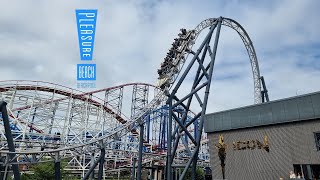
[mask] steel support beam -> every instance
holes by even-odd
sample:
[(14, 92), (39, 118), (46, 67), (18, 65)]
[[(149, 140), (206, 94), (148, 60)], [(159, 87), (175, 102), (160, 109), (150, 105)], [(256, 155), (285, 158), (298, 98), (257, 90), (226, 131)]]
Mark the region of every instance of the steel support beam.
[[(207, 105), (210, 89), (210, 87), (212, 79), (213, 70), (216, 56), (217, 48), (219, 40), (220, 32), (221, 28), (222, 18), (220, 17), (218, 21), (219, 21), (218, 24), (216, 34), (213, 50), (213, 52), (211, 53), (209, 48), (209, 52), (211, 59), (209, 71), (209, 75), (208, 84), (206, 87), (204, 98), (203, 102), (202, 109), (198, 131), (197, 141), (198, 145), (197, 145), (195, 150), (195, 154), (193, 158), (193, 167), (192, 165), (193, 172), (194, 177), (195, 175), (197, 164), (197, 159), (199, 151), (201, 139), (202, 132), (203, 130), (204, 116), (206, 112)], [(185, 174), (181, 175), (184, 176), (184, 175)]]
[(100, 156), (98, 158), (90, 168), (83, 178), (82, 180), (86, 180), (94, 170), (97, 165), (101, 160), (101, 158), (105, 158), (101, 156), (103, 155), (100, 154)]
[(136, 157), (134, 157), (132, 163), (133, 164), (132, 171), (132, 180), (135, 180), (135, 173), (136, 175), (135, 171), (136, 167), (135, 168), (136, 161)]
[[(201, 53), (203, 49), (210, 41), (213, 32), (217, 24), (215, 24), (210, 30), (205, 39), (202, 43), (197, 51), (189, 64), (184, 72), (173, 90), (169, 96), (167, 103), (168, 105), (169, 103), (169, 122), (168, 126), (172, 126), (172, 122), (173, 114), (172, 116), (173, 110), (173, 106), (172, 102), (177, 92), (187, 75), (194, 64), (194, 62), (198, 59), (199, 54)], [(166, 170), (167, 170), (166, 176), (167, 180), (172, 180), (172, 164), (174, 156), (171, 146), (172, 137), (171, 133), (172, 133), (172, 128), (168, 127), (168, 130), (171, 129), (168, 133), (168, 143), (167, 141), (168, 146), (167, 155), (169, 160), (168, 161)], [(204, 86), (202, 84), (202, 87), (197, 89), (194, 86), (191, 91), (192, 93), (196, 92), (200, 89), (204, 87), (208, 85), (207, 84)], [(182, 98), (185, 100), (192, 97), (190, 92), (187, 96), (187, 98)], [(184, 101), (180, 99), (179, 104), (180, 104)], [(178, 103), (175, 103), (174, 106), (178, 106)], [(176, 144), (179, 142), (177, 141), (174, 143)], [(201, 59), (199, 63), (201, 63)], [(188, 110), (189, 109), (185, 110), (188, 111)], [(179, 135), (178, 138), (180, 138)]]
[[(7, 103), (3, 101), (1, 102), (0, 103), (0, 107), (2, 115), (2, 117), (4, 124), (5, 133), (8, 145), (9, 151), (10, 152), (15, 152), (15, 148), (12, 135), (10, 128), (10, 125), (7, 110), (6, 106), (7, 104)], [(19, 169), (17, 164), (12, 164), (12, 166), (14, 177), (15, 180), (20, 180), (20, 176)], [(14, 153), (9, 155), (12, 160), (12, 163), (15, 163), (16, 161), (15, 155)]]
[(172, 174), (172, 166), (171, 168), (172, 160), (173, 158), (171, 148), (172, 150), (172, 134), (171, 136), (172, 130), (173, 109), (172, 104), (172, 97), (169, 97), (169, 117), (168, 121), (167, 140), (167, 167), (166, 171), (167, 177), (168, 180), (171, 180)]
[(143, 151), (142, 153), (143, 149), (143, 140), (144, 128), (143, 119), (140, 119), (139, 126), (140, 126), (140, 130), (139, 145), (138, 163), (137, 178), (139, 180), (141, 180), (142, 168), (142, 161)]
[(61, 180), (61, 162), (59, 156), (59, 152), (56, 152), (55, 158), (55, 162), (54, 166), (55, 170), (55, 180)]
[(4, 176), (4, 172), (5, 168), (4, 163), (5, 165), (5, 158), (7, 157), (3, 156), (2, 155), (0, 152), (0, 180), (3, 180)]
[[(172, 168), (173, 160), (176, 153), (178, 142), (181, 137), (180, 133), (184, 132), (191, 140), (195, 146), (195, 150), (193, 151), (191, 156), (179, 179), (182, 180), (190, 166), (192, 163), (192, 174), (191, 178), (195, 180), (196, 174), (197, 159), (198, 157), (199, 151), (203, 126), (203, 122), (207, 104), (208, 100), (209, 93), (213, 70), (220, 33), (222, 18), (220, 17), (215, 24), (211, 27), (209, 32), (205, 39), (197, 51), (188, 66), (173, 90), (169, 96), (167, 103), (169, 106), (168, 138), (167, 147), (168, 145), (167, 159), (167, 173), (166, 171), (167, 180), (173, 180)], [(198, 68), (190, 93), (180, 99), (176, 98), (176, 93), (189, 72), (194, 63), (196, 59), (198, 63)], [(197, 119), (192, 119), (192, 122), (186, 122), (187, 116), (192, 99), (194, 94), (195, 95), (199, 104), (201, 111), (199, 116), (200, 120), (199, 124), (195, 122)], [(195, 133), (198, 134), (193, 138), (189, 137), (191, 136), (190, 132), (188, 132), (187, 127), (193, 123), (194, 123), (200, 127), (195, 128), (199, 131)], [(180, 106), (186, 109), (181, 119), (173, 113), (173, 108)], [(212, 52), (210, 48), (210, 43), (211, 37), (213, 33), (217, 27), (214, 44)], [(205, 58), (208, 51), (211, 58), (210, 59), (209, 64), (205, 67), (204, 62)], [(198, 91), (205, 88), (205, 92), (202, 100), (198, 94)], [(172, 135), (172, 119), (174, 119), (177, 124)], [(171, 145), (173, 137), (175, 140), (173, 150)], [(205, 76), (206, 80), (201, 84), (200, 83)], [(201, 59), (198, 57), (202, 51)], [(178, 100), (173, 104), (173, 99)], [(182, 103), (187, 100), (187, 105)]]
[[(95, 156), (95, 155), (93, 152), (91, 155), (91, 166), (94, 166), (95, 160), (94, 162)], [(89, 178), (90, 180), (94, 180), (94, 169), (91, 173)]]
[(261, 91), (261, 95), (262, 103), (267, 102), (269, 102), (268, 90), (267, 89), (264, 78), (262, 75), (260, 78), (262, 84), (263, 90)]
[[(192, 89), (195, 89), (196, 85), (197, 86), (207, 70), (209, 66), (204, 70), (202, 65), (204, 61), (208, 47), (209, 47), (208, 45), (211, 39), (211, 35), (210, 37), (209, 35), (208, 42), (204, 48), (205, 48), (201, 58), (200, 60), (198, 56), (195, 56), (199, 64), (198, 71), (197, 69), (196, 78), (194, 79), (198, 79), (200, 80), (195, 81), (192, 87)], [(185, 108), (185, 112), (182, 117), (181, 120), (184, 124), (187, 118), (187, 114), (191, 104), (192, 98), (194, 96), (191, 96), (188, 100), (187, 105), (184, 105), (182, 101), (175, 96), (174, 95), (174, 99), (179, 102), (180, 102), (179, 104), (183, 106)], [(178, 133), (175, 141), (173, 150), (172, 154), (175, 154), (177, 149), (180, 137), (181, 129), (181, 127), (177, 125), (172, 136), (175, 137), (175, 135), (180, 128), (180, 133)], [(186, 128), (196, 120), (200, 117), (201, 113), (200, 113), (194, 117), (190, 122), (185, 125)], [(189, 148), (186, 143), (184, 143), (185, 147), (190, 154), (191, 154)], [(201, 70), (203, 70), (203, 72), (200, 77), (199, 79), (199, 77)], [(194, 55), (196, 55), (197, 54), (192, 51), (191, 53)], [(212, 27), (213, 29), (217, 26), (215, 25), (216, 26)], [(172, 157), (172, 162), (174, 158), (175, 157)]]
[(104, 170), (103, 172), (104, 167), (105, 157), (105, 148), (101, 148), (101, 155), (99, 155), (103, 158), (100, 159), (99, 165), (98, 176), (98, 180), (102, 180), (103, 174)]

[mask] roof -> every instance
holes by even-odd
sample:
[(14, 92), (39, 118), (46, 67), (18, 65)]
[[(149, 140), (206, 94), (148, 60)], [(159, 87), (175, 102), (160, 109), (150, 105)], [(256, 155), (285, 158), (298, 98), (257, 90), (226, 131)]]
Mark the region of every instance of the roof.
[(234, 109), (213, 113), (205, 115), (204, 124), (204, 131), (208, 133), (221, 131), (232, 130), (243, 128), (257, 127), (267, 125), (272, 125), (282, 123), (286, 123), (300, 121), (310, 120), (320, 118), (320, 91), (318, 92), (312, 93), (288, 98), (269, 102), (260, 104), (252, 105)]

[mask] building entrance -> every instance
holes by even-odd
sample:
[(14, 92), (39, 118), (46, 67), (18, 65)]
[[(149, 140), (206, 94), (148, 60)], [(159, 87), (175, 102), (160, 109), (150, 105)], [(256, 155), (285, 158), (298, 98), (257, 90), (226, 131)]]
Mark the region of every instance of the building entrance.
[(294, 167), (294, 173), (298, 176), (299, 173), (301, 175), (301, 179), (310, 180), (320, 180), (320, 164), (313, 164), (309, 165), (303, 164), (299, 164), (297, 165), (293, 165)]

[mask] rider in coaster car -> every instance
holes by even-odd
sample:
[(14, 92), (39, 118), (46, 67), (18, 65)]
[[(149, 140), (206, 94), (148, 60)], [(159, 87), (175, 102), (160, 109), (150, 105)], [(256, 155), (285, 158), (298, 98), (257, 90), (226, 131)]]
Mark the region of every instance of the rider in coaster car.
[[(169, 58), (171, 58), (174, 56), (174, 49), (170, 49), (168, 53), (167, 54)], [(171, 60), (173, 59), (169, 59)]]
[(183, 35), (186, 35), (187, 33), (186, 29), (183, 28), (179, 30), (181, 31)]
[(178, 47), (176, 43), (172, 43), (173, 48), (175, 49), (179, 48)]
[(179, 35), (179, 37), (174, 39), (176, 43), (177, 41), (180, 45), (181, 44), (183, 40)]
[(181, 41), (175, 41), (174, 43), (178, 48), (181, 44)]

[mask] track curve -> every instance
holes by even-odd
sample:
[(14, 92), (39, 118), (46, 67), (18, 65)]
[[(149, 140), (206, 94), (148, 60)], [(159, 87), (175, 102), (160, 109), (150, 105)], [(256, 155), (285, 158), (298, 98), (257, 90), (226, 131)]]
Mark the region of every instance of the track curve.
[[(178, 77), (189, 54), (192, 54), (192, 48), (199, 35), (203, 30), (216, 24), (218, 20), (217, 18), (211, 18), (201, 22), (194, 30), (190, 30), (188, 36), (182, 44), (178, 58), (174, 59), (175, 68), (168, 69), (166, 79), (160, 78), (161, 83), (157, 87), (160, 87), (165, 82), (167, 86), (155, 94), (154, 98), (140, 111), (132, 118), (127, 117), (115, 111), (106, 105), (104, 100), (98, 97), (94, 96), (94, 94), (127, 86), (136, 85), (143, 85), (155, 87), (154, 85), (143, 83), (131, 83), (98, 90), (89, 92), (83, 92), (60, 85), (39, 81), (13, 81), (17, 83), (11, 83), (8, 81), (0, 81), (0, 93), (4, 93), (15, 90), (20, 91), (36, 91), (54, 93), (64, 96), (71, 97), (82, 102), (86, 102), (96, 107), (101, 107), (103, 111), (115, 116), (115, 119), (120, 122), (120, 125), (108, 129), (107, 133), (100, 136), (96, 136), (87, 141), (76, 144), (72, 144), (65, 146), (61, 146), (43, 151), (37, 150), (27, 151), (29, 150), (21, 150), (13, 153), (18, 156), (34, 154), (47, 155), (54, 156), (54, 154), (59, 153), (61, 157), (66, 157), (75, 156), (75, 154), (86, 154), (99, 151), (100, 147), (105, 147), (119, 137), (127, 135), (131, 128), (147, 114), (156, 109), (160, 104), (166, 100), (168, 92)], [(245, 46), (249, 56), (252, 69), (254, 82), (254, 103), (262, 103), (261, 96), (260, 73), (256, 53), (251, 40), (247, 33), (241, 25), (232, 19), (222, 17), (222, 24), (235, 30), (240, 36)], [(26, 106), (11, 109), (13, 112), (27, 109), (33, 107), (26, 104)], [(62, 97), (49, 102), (57, 102), (65, 98)], [(11, 154), (10, 152), (4, 151), (0, 151), (0, 153)], [(23, 85), (17, 85), (20, 83), (27, 83)], [(45, 100), (42, 105), (48, 103)], [(41, 85), (46, 84), (51, 86)], [(12, 118), (17, 119), (17, 116)]]
[[(255, 104), (262, 103), (261, 91), (260, 74), (259, 66), (257, 56), (252, 42), (248, 34), (244, 28), (237, 22), (234, 20), (229, 18), (221, 17), (222, 21), (222, 25), (226, 26), (231, 28), (237, 32), (241, 38), (244, 44), (246, 49), (249, 56), (252, 72), (254, 83), (254, 102)], [(172, 85), (174, 83), (178, 76), (190, 52), (187, 52), (188, 49), (192, 49), (192, 47), (199, 35), (203, 30), (212, 26), (218, 23), (218, 18), (210, 18), (203, 21), (198, 25), (197, 25), (195, 29), (189, 31), (194, 37), (189, 40), (185, 45), (189, 47), (184, 48), (182, 52), (180, 53), (186, 58), (182, 60), (176, 58), (174, 61), (178, 62), (177, 67), (179, 71), (178, 72), (173, 69), (168, 72), (169, 77), (170, 81), (168, 84), (170, 87), (167, 89), (170, 89)], [(180, 56), (177, 57), (180, 58)]]
[[(104, 110), (111, 115), (122, 124), (125, 125), (121, 128), (116, 128), (113, 134), (108, 135), (108, 137), (113, 135), (121, 130), (124, 131), (124, 130), (129, 131), (134, 123), (134, 121), (128, 122), (129, 118), (124, 116), (125, 115), (115, 113), (112, 109), (103, 104), (103, 100), (97, 97), (93, 96), (93, 94), (101, 92), (106, 91), (112, 90), (129, 86), (139, 85), (148, 86), (156, 88), (154, 85), (146, 83), (130, 83), (97, 90), (89, 92), (83, 92), (70, 88), (56, 84), (40, 81), (32, 81), (20, 80), (18, 81), (0, 81), (0, 93), (4, 93), (11, 90), (18, 91), (31, 91), (46, 92), (55, 93), (64, 96), (71, 97), (78, 100), (82, 101), (86, 101), (94, 106), (99, 107), (103, 107)], [(88, 144), (100, 141), (105, 137), (101, 137), (97, 139), (93, 139), (89, 142), (84, 144), (72, 146), (72, 147), (59, 148), (52, 151), (50, 150), (46, 150), (47, 153), (53, 152), (64, 151), (76, 148), (80, 148)], [(13, 109), (10, 112), (22, 110), (26, 109), (31, 108), (32, 105), (25, 106)], [(47, 103), (58, 102), (66, 98), (59, 98), (52, 101), (43, 102), (37, 105), (42, 105)], [(19, 151), (22, 153), (28, 153), (28, 151)], [(38, 153), (44, 153), (42, 150), (42, 152), (32, 151)], [(21, 83), (25, 85), (18, 85)], [(49, 87), (53, 85), (55, 87)], [(90, 94), (90, 97), (86, 96)], [(39, 129), (38, 132), (42, 132)]]

